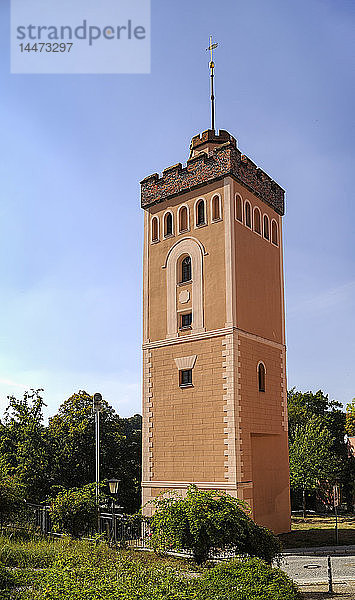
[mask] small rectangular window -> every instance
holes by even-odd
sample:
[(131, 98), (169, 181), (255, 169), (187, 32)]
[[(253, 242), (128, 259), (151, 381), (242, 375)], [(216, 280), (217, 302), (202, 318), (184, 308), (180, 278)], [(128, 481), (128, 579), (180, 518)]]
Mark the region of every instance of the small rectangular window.
[(192, 323), (192, 313), (186, 313), (181, 315), (180, 328), (190, 328)]
[(185, 370), (180, 370), (179, 373), (179, 383), (180, 387), (191, 386), (192, 386), (192, 369), (189, 369)]

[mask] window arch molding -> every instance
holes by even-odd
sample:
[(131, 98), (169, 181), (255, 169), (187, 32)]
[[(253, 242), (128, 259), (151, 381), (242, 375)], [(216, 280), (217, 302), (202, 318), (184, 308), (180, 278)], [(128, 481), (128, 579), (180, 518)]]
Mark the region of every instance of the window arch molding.
[(270, 241), (270, 220), (268, 215), (264, 213), (263, 218), (263, 237), (268, 241)]
[(193, 314), (192, 333), (204, 331), (203, 290), (203, 257), (205, 253), (202, 245), (192, 238), (185, 238), (176, 243), (168, 252), (165, 267), (166, 267), (167, 295), (167, 338), (177, 337), (178, 333), (177, 328), (177, 292), (179, 288), (178, 283), (178, 267), (179, 259), (184, 255), (188, 255), (191, 257), (192, 269), (192, 310)]
[(254, 232), (261, 236), (262, 232), (262, 218), (260, 209), (256, 206), (255, 205), (253, 212), (253, 228)]
[(258, 388), (259, 392), (265, 392), (266, 368), (265, 364), (263, 361), (259, 361), (257, 365), (257, 370), (256, 368), (257, 374), (257, 380)]
[[(210, 208), (211, 220), (212, 222), (216, 222), (222, 220), (222, 202), (220, 193), (216, 193), (212, 195), (210, 202)], [(214, 218), (214, 203), (215, 199), (218, 199), (218, 217)]]
[(271, 224), (271, 240), (273, 245), (278, 246), (279, 244), (278, 237), (278, 227), (277, 223), (275, 219), (272, 219)]
[(244, 205), (244, 223), (247, 228), (252, 229), (252, 224), (253, 226), (252, 219), (252, 207), (250, 202), (248, 201), (250, 200), (245, 200)]
[[(207, 224), (207, 218), (206, 203), (205, 198), (201, 197), (195, 201), (194, 206), (194, 224), (195, 228), (200, 227)], [(201, 202), (203, 202), (203, 210), (204, 220), (199, 223), (199, 213), (198, 215), (199, 207)]]
[[(180, 206), (177, 213), (177, 217), (178, 229), (179, 233), (183, 233), (190, 230), (190, 213), (188, 205), (184, 204)], [(181, 225), (181, 212), (183, 208), (185, 208), (187, 212), (187, 227), (186, 229), (182, 229), (180, 225)]]
[(243, 213), (243, 200), (240, 194), (236, 192), (235, 199), (235, 219), (242, 223), (244, 222)]
[(153, 216), (151, 220), (151, 243), (155, 243), (159, 241), (160, 239), (160, 221), (158, 216)]
[[(174, 235), (174, 216), (171, 210), (168, 210), (164, 212), (163, 217), (163, 228), (164, 228), (163, 232), (164, 238)], [(171, 215), (171, 233), (167, 233), (167, 225), (168, 215)]]

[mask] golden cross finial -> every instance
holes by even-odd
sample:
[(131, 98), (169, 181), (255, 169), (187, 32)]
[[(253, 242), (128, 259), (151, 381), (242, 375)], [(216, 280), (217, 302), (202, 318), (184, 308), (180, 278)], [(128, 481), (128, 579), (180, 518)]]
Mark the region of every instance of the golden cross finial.
[(210, 36), (210, 43), (209, 48), (205, 49), (210, 51), (210, 61), (209, 65), (211, 72), (211, 76), (210, 74), (211, 80), (211, 127), (213, 131), (215, 128), (215, 104), (214, 99), (215, 101), (214, 92), (214, 65), (215, 67), (213, 60), (213, 50), (218, 47), (218, 43), (213, 43), (212, 38), (212, 36)]
[(213, 50), (218, 47), (218, 43), (213, 43), (212, 38), (212, 36), (210, 36), (210, 44), (208, 48), (205, 50), (209, 50), (210, 52), (210, 68), (212, 68), (214, 67), (213, 60)]

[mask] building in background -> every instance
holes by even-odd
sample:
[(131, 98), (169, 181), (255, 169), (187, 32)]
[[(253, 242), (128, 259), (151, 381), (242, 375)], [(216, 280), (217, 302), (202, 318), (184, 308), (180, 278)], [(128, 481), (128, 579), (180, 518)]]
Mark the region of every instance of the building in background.
[(192, 481), (203, 490), (224, 490), (250, 504), (254, 520), (278, 533), (290, 530), (290, 518), (284, 304), (282, 246), (282, 217), (284, 213), (284, 190), (239, 150), (235, 139), (226, 131), (208, 130), (192, 139), (189, 159), (184, 169), (180, 163), (164, 170), (163, 175), (154, 174), (141, 181), (141, 205), (145, 212), (143, 327), (143, 504), (163, 490), (185, 490)]

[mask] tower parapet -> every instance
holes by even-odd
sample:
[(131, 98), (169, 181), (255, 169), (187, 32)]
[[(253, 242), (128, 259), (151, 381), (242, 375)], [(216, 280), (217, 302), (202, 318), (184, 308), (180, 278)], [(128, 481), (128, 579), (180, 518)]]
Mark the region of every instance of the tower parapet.
[(269, 176), (238, 149), (236, 139), (226, 131), (220, 130), (218, 134), (211, 130), (206, 130), (201, 135), (193, 136), (191, 144), (191, 158), (189, 158), (185, 167), (178, 163), (164, 170), (162, 176), (156, 173), (152, 174), (141, 181), (141, 205), (144, 209), (178, 195), (198, 188), (208, 183), (230, 176), (234, 178), (276, 211), (280, 215), (284, 215), (284, 190)]

